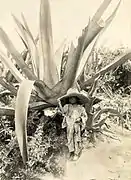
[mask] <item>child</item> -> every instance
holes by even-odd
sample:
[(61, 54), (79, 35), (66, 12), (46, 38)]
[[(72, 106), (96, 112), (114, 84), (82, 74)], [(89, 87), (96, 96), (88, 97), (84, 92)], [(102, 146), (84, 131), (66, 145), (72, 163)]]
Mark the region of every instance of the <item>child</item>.
[[(81, 131), (84, 130), (86, 124), (87, 118), (87, 114), (83, 105), (87, 99), (87, 97), (81, 96), (85, 98), (84, 101), (81, 98), (81, 97), (80, 93), (73, 93), (71, 94), (67, 94), (67, 95), (62, 97), (61, 99), (68, 98), (68, 103), (65, 104), (64, 107), (61, 106), (62, 111), (64, 115), (63, 123), (62, 124), (62, 128), (67, 128), (67, 133), (68, 147), (70, 155), (70, 159), (73, 160), (77, 160), (79, 157), (82, 150), (81, 139)], [(60, 98), (59, 100), (59, 106), (60, 104)]]

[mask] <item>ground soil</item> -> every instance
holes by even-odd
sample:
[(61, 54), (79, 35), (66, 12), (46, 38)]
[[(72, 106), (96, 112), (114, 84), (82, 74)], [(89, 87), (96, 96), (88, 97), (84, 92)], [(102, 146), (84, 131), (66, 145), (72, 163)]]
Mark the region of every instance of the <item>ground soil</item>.
[[(131, 145), (130, 141), (131, 137), (131, 132), (127, 130), (122, 130), (122, 128), (117, 125), (111, 124), (111, 128), (110, 129), (113, 133), (106, 132), (106, 135), (107, 135), (115, 138), (113, 139), (111, 138), (104, 135), (101, 136), (101, 138), (99, 137), (94, 145), (85, 144), (85, 149), (84, 149), (82, 154), (78, 161), (74, 162), (67, 162), (66, 166), (66, 170), (65, 177), (62, 178), (65, 180), (131, 180)], [(44, 180), (57, 180), (50, 175), (46, 175), (48, 176), (40, 177)]]

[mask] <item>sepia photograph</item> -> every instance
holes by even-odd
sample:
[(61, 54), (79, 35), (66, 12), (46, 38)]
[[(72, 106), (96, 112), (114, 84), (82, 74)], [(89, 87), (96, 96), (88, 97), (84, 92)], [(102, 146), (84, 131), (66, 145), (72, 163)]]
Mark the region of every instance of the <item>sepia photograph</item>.
[(131, 91), (131, 0), (22, 0), (0, 0), (0, 180), (131, 180)]

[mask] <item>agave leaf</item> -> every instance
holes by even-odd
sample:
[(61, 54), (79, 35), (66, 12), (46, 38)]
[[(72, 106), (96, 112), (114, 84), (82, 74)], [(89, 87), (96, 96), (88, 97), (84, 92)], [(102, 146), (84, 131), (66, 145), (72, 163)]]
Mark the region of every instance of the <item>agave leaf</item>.
[(64, 47), (66, 43), (66, 39), (64, 39), (57, 50), (56, 51), (54, 57), (57, 67), (57, 70), (59, 74), (59, 80), (60, 78), (61, 64), (62, 56), (64, 51)]
[(31, 80), (36, 80), (37, 78), (31, 71), (28, 67), (26, 63), (24, 61), (21, 54), (17, 51), (10, 39), (9, 39), (7, 35), (1, 27), (0, 29), (0, 38), (5, 47), (9, 51), (13, 58), (16, 62), (16, 63), (20, 68), (25, 75)]
[(35, 40), (36, 45), (39, 40), (39, 34), (38, 34), (35, 39)]
[(40, 24), (39, 33), (40, 51), (41, 55), (39, 63), (39, 76), (40, 80), (44, 80), (45, 82), (50, 88), (54, 86), (58, 80), (59, 79), (57, 69), (54, 60), (53, 44), (52, 31), (52, 26), (51, 21), (50, 10), (49, 1), (47, 0), (41, 0), (40, 11)]
[(88, 93), (90, 97), (93, 97), (93, 94), (95, 97), (94, 93), (95, 93), (98, 82), (98, 81), (100, 77), (101, 76), (98, 76), (93, 83), (90, 90), (89, 89), (89, 93)]
[(13, 85), (5, 80), (3, 77), (0, 77), (0, 83), (4, 88), (5, 86), (5, 89), (9, 90), (12, 94), (16, 96), (17, 92), (17, 91)]
[(108, 7), (112, 0), (104, 0), (103, 2), (98, 9), (94, 15), (92, 19), (92, 23), (97, 22), (99, 21), (105, 11)]
[(39, 60), (39, 56), (37, 47), (34, 40), (32, 40), (32, 39), (27, 32), (25, 32), (27, 40), (29, 51), (31, 58), (33, 70), (34, 74), (38, 77), (39, 67), (39, 62), (38, 64)]
[(86, 33), (85, 40), (84, 48), (83, 53), (89, 45), (99, 33), (104, 27), (105, 26), (105, 22), (101, 19), (99, 21), (89, 26), (89, 27)]
[(36, 44), (37, 44), (38, 38), (35, 39), (37, 40), (34, 39), (32, 34), (30, 30), (26, 20), (23, 14), (21, 14), (24, 24), (24, 25), (26, 29), (25, 34), (27, 41), (28, 47), (30, 54), (32, 63), (33, 69), (34, 74), (38, 77), (39, 66), (38, 64), (39, 60), (39, 56), (38, 51)]
[(120, 113), (119, 111), (118, 113), (118, 110), (111, 108), (106, 108), (102, 109), (95, 114), (93, 118), (93, 127), (96, 127), (104, 124), (106, 120), (105, 118), (104, 123), (102, 123), (102, 120), (97, 123), (96, 123), (100, 117), (102, 113), (108, 113), (108, 112), (114, 115), (116, 115), (121, 118), (122, 121), (124, 121), (124, 119)]
[(91, 55), (93, 52), (98, 42), (98, 41), (102, 35), (106, 30), (107, 29), (114, 18), (119, 7), (121, 2), (121, 0), (120, 0), (115, 9), (109, 18), (105, 21), (105, 25), (103, 29), (101, 30), (96, 38), (92, 47), (89, 54), (85, 63), (81, 62), (81, 63), (83, 67), (80, 68), (83, 69), (78, 71), (81, 72), (78, 77), (76, 76), (77, 81), (79, 79), (82, 74), (83, 76), (84, 70), (85, 68), (88, 63), (89, 59), (91, 56)]
[(28, 33), (33, 42), (35, 42), (35, 41), (32, 34), (30, 30), (27, 22), (23, 14), (23, 12), (21, 15), (24, 23), (24, 27), (25, 25), (26, 30)]
[[(73, 69), (74, 67), (74, 74), (70, 73), (72, 74), (72, 78), (71, 78), (71, 74), (70, 76), (68, 72), (69, 78), (70, 79), (72, 79), (73, 81), (71, 82), (75, 81), (78, 76), (79, 70), (81, 66), (80, 66), (82, 62), (81, 63), (81, 59), (86, 48), (93, 40), (97, 35), (103, 27), (103, 21), (102, 21), (100, 22), (99, 22), (95, 24), (94, 29), (90, 30), (89, 27), (90, 27), (90, 23), (89, 21), (87, 28), (86, 26), (85, 32), (81, 35), (83, 36), (80, 36), (78, 40), (78, 44), (76, 48), (75, 52), (72, 58), (72, 61), (70, 61), (70, 65), (68, 66), (68, 62), (69, 63), (67, 60), (67, 65), (65, 65), (69, 68), (66, 69), (72, 69), (71, 68)], [(68, 71), (70, 70), (66, 70)], [(74, 78), (75, 78), (74, 80), (73, 79)]]
[(22, 40), (24, 36), (24, 40), (28, 47), (31, 57), (33, 69), (33, 73), (38, 77), (38, 60), (39, 62), (38, 57), (39, 59), (37, 48), (35, 42), (35, 40), (34, 40), (32, 35), (30, 31), (26, 21), (23, 15), (22, 13), (22, 18), (24, 22), (25, 28), (20, 21), (13, 15), (13, 17), (23, 37), (22, 36)]
[(24, 50), (21, 54), (25, 62), (26, 62), (28, 54), (28, 50)]
[[(55, 87), (54, 85), (53, 91), (56, 92), (61, 92), (63, 95), (68, 89), (69, 88), (73, 85), (73, 84), (75, 81), (78, 70), (80, 61), (84, 52), (85, 48), (85, 35), (87, 34), (88, 30), (88, 25), (85, 31), (78, 39), (78, 44), (76, 48), (73, 48), (73, 51), (71, 57), (70, 55), (70, 59), (69, 56), (67, 62), (64, 76), (61, 82), (57, 83)], [(101, 25), (97, 24), (96, 23), (96, 27), (91, 31), (90, 32), (88, 39), (88, 43), (89, 45), (92, 41), (100, 31), (103, 27)], [(86, 46), (87, 44), (87, 38), (86, 40)]]
[[(85, 34), (88, 33), (88, 25), (85, 32), (85, 33), (81, 34), (83, 35), (78, 38), (78, 43), (77, 47), (73, 50), (75, 52), (72, 52), (72, 57), (68, 58), (66, 67), (65, 72), (63, 79), (63, 83), (62, 88), (71, 88), (69, 87), (73, 86), (74, 82), (75, 82), (76, 76), (79, 71), (78, 71), (81, 59), (84, 52), (85, 45), (84, 47), (85, 41)], [(89, 37), (91, 41), (92, 41), (99, 32), (101, 28), (102, 27), (98, 25), (96, 29), (94, 30), (96, 31), (92, 30), (92, 32), (91, 37)]]
[(10, 54), (8, 50), (7, 49), (7, 53), (6, 53), (8, 58), (10, 58)]
[[(66, 67), (63, 79), (67, 79), (68, 74), (70, 74), (72, 70), (73, 64), (70, 64), (73, 62), (73, 58), (75, 54), (76, 50), (74, 45), (75, 44), (71, 43), (70, 51), (69, 51), (67, 64)], [(72, 65), (72, 67), (69, 66)], [(69, 72), (69, 70), (70, 70), (70, 71)]]
[(9, 107), (0, 107), (0, 117), (3, 116), (14, 116), (15, 110), (13, 108)]
[[(9, 69), (8, 72), (6, 74), (6, 80), (9, 82), (13, 82), (11, 83), (16, 82), (16, 79), (10, 71)], [(26, 63), (26, 59), (28, 54), (28, 50), (27, 49), (25, 50), (21, 53), (22, 57)], [(19, 68), (16, 64), (16, 63), (13, 62), (14, 66), (15, 65), (18, 70), (19, 70)], [(7, 53), (8, 58), (11, 58), (11, 63), (12, 61), (12, 57), (10, 57)]]
[(14, 20), (22, 35), (22, 38), (26, 44), (27, 46), (27, 39), (25, 35), (25, 32), (26, 30), (22, 23), (12, 14), (12, 16)]
[(40, 97), (44, 97), (43, 98), (45, 101), (50, 98), (56, 95), (44, 82), (40, 80), (36, 80), (34, 84), (37, 89), (39, 89)]
[[(71, 86), (73, 82), (73, 80), (72, 82), (74, 76), (74, 72), (75, 70), (73, 69), (75, 65), (73, 64), (76, 63), (77, 63), (77, 61), (73, 61), (73, 57), (75, 52), (75, 48), (73, 43), (71, 43), (70, 50), (69, 49), (68, 59), (65, 70), (64, 75), (62, 80), (60, 81), (52, 88), (53, 92), (58, 93), (56, 94), (60, 94), (60, 96), (64, 95), (66, 92)], [(69, 66), (69, 64), (70, 64), (73, 63), (72, 66)]]
[[(26, 62), (28, 62), (30, 58), (30, 54), (28, 58), (29, 51), (28, 46), (27, 44), (27, 49), (23, 50), (23, 52), (21, 53), (24, 60)], [(37, 43), (39, 39), (39, 38), (38, 34), (36, 38), (35, 39), (35, 43), (37, 47)], [(27, 63), (27, 64), (28, 64), (29, 63)]]
[(124, 63), (128, 60), (131, 59), (131, 50), (128, 51), (122, 55), (116, 58), (115, 59), (114, 61), (105, 67), (103, 68), (94, 75), (92, 75), (94, 76), (90, 78), (82, 84), (81, 85), (82, 90), (83, 89), (88, 85), (92, 84), (97, 77), (101, 75), (103, 75), (109, 71), (116, 68), (117, 67)]
[(1, 61), (5, 64), (8, 69), (9, 67), (10, 72), (13, 74), (17, 81), (21, 83), (22, 82), (24, 78), (21, 73), (20, 73), (16, 67), (13, 63), (13, 61), (12, 63), (9, 57), (8, 59), (4, 53), (0, 51), (0, 57)]
[[(95, 30), (97, 34), (98, 34), (97, 30), (98, 31), (100, 32), (102, 28), (103, 26), (104, 28), (104, 25), (102, 21), (101, 22), (101, 18), (103, 14), (109, 5), (111, 1), (112, 0), (104, 0), (102, 4), (100, 6), (95, 14), (92, 19), (90, 25), (88, 29), (88, 32), (86, 37), (86, 41), (84, 49), (85, 52), (85, 50), (93, 39), (92, 38), (92, 34), (95, 34)], [(119, 5), (118, 6), (119, 8)]]
[(4, 76), (7, 82), (11, 82), (12, 84), (12, 81), (16, 80), (10, 71), (9, 69), (5, 74), (5, 76)]
[(90, 23), (90, 26), (89, 26), (87, 34), (85, 38), (86, 40), (84, 50), (85, 52), (85, 50), (93, 39), (92, 38), (92, 34), (96, 33), (95, 32), (95, 30), (98, 35), (98, 32), (97, 31), (101, 32), (99, 31), (101, 30), (103, 26), (103, 22), (101, 22), (101, 18), (104, 12), (105, 12), (112, 0), (104, 0), (103, 2), (98, 9), (92, 19)]
[[(26, 42), (22, 36), (21, 36), (19, 32), (16, 33), (19, 35), (19, 36), (24, 45), (27, 50), (28, 48), (28, 46)], [(16, 31), (17, 31), (17, 30), (16, 29)]]
[(27, 120), (28, 106), (30, 98), (34, 83), (34, 81), (26, 80), (24, 80), (21, 84), (18, 91), (16, 101), (15, 118), (15, 128), (16, 134), (18, 141), (21, 154), (24, 164), (28, 160), (27, 149), (27, 129), (26, 131)]
[(48, 103), (47, 103), (40, 101), (38, 102), (34, 102), (29, 105), (29, 109), (34, 110), (32, 111), (36, 110), (40, 109), (38, 110), (43, 110), (50, 107), (54, 107), (54, 106)]

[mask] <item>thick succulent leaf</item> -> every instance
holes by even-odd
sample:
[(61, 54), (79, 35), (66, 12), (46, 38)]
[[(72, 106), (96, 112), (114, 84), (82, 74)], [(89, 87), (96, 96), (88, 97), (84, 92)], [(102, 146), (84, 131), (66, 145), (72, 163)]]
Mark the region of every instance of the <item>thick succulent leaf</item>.
[(66, 43), (66, 39), (64, 39), (62, 43), (61, 43), (59, 47), (55, 52), (54, 59), (57, 67), (58, 75), (59, 73), (59, 78), (60, 80), (61, 66), (62, 56), (64, 51), (64, 47)]
[(104, 27), (105, 25), (104, 21), (101, 19), (99, 21), (94, 23), (94, 24), (91, 25), (91, 22), (90, 25), (87, 31), (86, 30), (85, 40), (83, 53), (86, 49), (94, 39)]
[[(10, 71), (11, 70), (8, 70), (5, 76), (7, 81), (13, 83), (17, 82), (16, 81), (16, 79)], [(27, 64), (26, 60), (28, 55), (28, 50), (27, 49), (25, 50), (21, 53), (23, 59), (26, 63)], [(13, 63), (18, 70), (19, 70), (19, 68), (16, 64), (15, 62), (12, 61), (12, 57), (10, 57), (7, 53), (8, 58), (10, 58), (11, 62), (13, 62)]]
[(39, 56), (37, 47), (34, 40), (32, 40), (32, 39), (27, 32), (25, 32), (27, 40), (29, 52), (31, 57), (32, 65), (33, 69), (33, 73), (38, 77), (39, 67), (39, 62), (38, 64), (39, 60)]
[(19, 32), (16, 33), (19, 35), (19, 36), (24, 45), (27, 50), (28, 48), (28, 46), (26, 42), (22, 36), (21, 36)]
[(15, 112), (15, 110), (13, 108), (9, 107), (0, 107), (0, 117), (3, 116), (14, 116)]
[(79, 64), (85, 50), (88, 46), (93, 40), (101, 30), (104, 26), (103, 22), (102, 20), (101, 22), (99, 17), (99, 22), (96, 22), (96, 21), (90, 24), (90, 22), (87, 27), (83, 33), (82, 36), (80, 36), (78, 40), (78, 44), (76, 48), (73, 53), (71, 58), (68, 58), (68, 59), (67, 63), (64, 77), (62, 81), (55, 86), (54, 85), (53, 91), (58, 92), (59, 90), (62, 94), (69, 88), (73, 85), (76, 75), (77, 72), (79, 72), (78, 69)]
[(37, 90), (40, 94), (40, 97), (44, 100), (46, 101), (48, 99), (56, 95), (55, 94), (44, 82), (45, 81), (37, 80), (36, 80), (34, 84), (37, 89)]
[(20, 68), (25, 75), (31, 80), (36, 80), (37, 78), (31, 71), (28, 67), (26, 63), (24, 61), (21, 54), (17, 51), (10, 39), (9, 39), (7, 35), (1, 27), (0, 29), (0, 39), (4, 45), (10, 53), (15, 61), (16, 61), (16, 63)]
[[(70, 88), (73, 84), (75, 81), (77, 75), (79, 71), (79, 67), (81, 62), (81, 59), (83, 55), (85, 46), (84, 47), (85, 41), (85, 34), (82, 34), (82, 36), (80, 36), (78, 40), (78, 44), (74, 51), (73, 55), (72, 56), (69, 60), (69, 57), (67, 63), (65, 73), (63, 80), (64, 82), (62, 86), (65, 88)], [(91, 36), (89, 38), (90, 42), (94, 39), (101, 29), (102, 27), (97, 24), (95, 31), (94, 28), (90, 34)], [(87, 30), (85, 31), (88, 31), (88, 27)]]
[[(75, 82), (76, 76), (77, 75), (79, 71), (79, 67), (81, 60), (82, 57), (84, 52), (85, 36), (85, 34), (82, 34), (82, 36), (80, 36), (78, 40), (78, 44), (76, 48), (75, 48), (71, 58), (68, 58), (68, 59), (66, 67), (64, 76), (63, 80), (64, 82), (62, 86), (65, 88), (70, 88), (73, 84)], [(89, 37), (91, 41), (92, 41), (99, 32), (101, 28), (102, 27), (98, 25), (96, 29), (94, 30), (96, 31), (92, 31), (91, 37)], [(88, 28), (86, 30), (88, 33)]]
[(83, 62), (81, 62), (82, 67), (81, 65), (78, 72), (81, 72), (79, 76), (78, 74), (78, 78), (76, 75), (77, 81), (83, 73), (86, 66), (86, 64), (88, 64), (89, 59), (91, 56), (91, 55), (93, 52), (99, 40), (102, 35), (106, 30), (107, 29), (114, 18), (120, 5), (121, 1), (122, 0), (120, 0), (115, 9), (109, 18), (105, 21), (105, 25), (103, 29), (101, 30), (96, 38), (92, 47), (87, 58), (86, 62), (81, 61)]
[(116, 7), (112, 13), (109, 17), (105, 22), (105, 26), (104, 27), (98, 35), (96, 39), (91, 52), (94, 50), (97, 44), (99, 39), (109, 26), (113, 19), (115, 18), (116, 14), (121, 2), (121, 0), (120, 0)]
[[(68, 89), (69, 88), (73, 85), (73, 82), (74, 84), (76, 78), (76, 74), (80, 71), (78, 71), (80, 61), (84, 52), (85, 38), (85, 34), (87, 30), (88, 33), (88, 28), (86, 28), (86, 30), (78, 39), (78, 44), (76, 48), (74, 47), (71, 48), (72, 53), (71, 54), (69, 58), (68, 56), (68, 58), (65, 71), (64, 76), (61, 82), (60, 82), (56, 84), (58, 85), (54, 86), (53, 91), (56, 92), (61, 92), (63, 95)], [(90, 32), (91, 38), (89, 35), (89, 43), (88, 41), (89, 45), (92, 40), (93, 40), (103, 27), (101, 27), (98, 23), (95, 28), (96, 29), (93, 29), (91, 33)]]
[(12, 94), (16, 96), (17, 92), (16, 88), (10, 83), (6, 81), (3, 77), (0, 77), (0, 83), (5, 89), (9, 90)]
[(28, 107), (30, 98), (34, 83), (34, 81), (26, 80), (24, 80), (21, 84), (19, 88), (16, 100), (15, 117), (15, 128), (16, 134), (18, 141), (21, 154), (21, 155), (25, 164), (28, 159), (27, 150), (27, 132), (26, 128), (27, 124), (27, 119)]
[(116, 68), (117, 67), (124, 63), (128, 60), (131, 59), (131, 50), (128, 51), (122, 55), (116, 58), (115, 59), (114, 61), (105, 67), (103, 68), (98, 72), (82, 84), (81, 87), (83, 89), (88, 85), (92, 84), (97, 77), (101, 75), (103, 75), (109, 71)]
[[(100, 33), (100, 31), (104, 25), (102, 21), (101, 22), (101, 18), (103, 14), (106, 10), (110, 4), (111, 2), (111, 0), (104, 0), (103, 3), (102, 3), (93, 17), (90, 23), (90, 25), (88, 29), (87, 35), (86, 36), (86, 40), (84, 50), (85, 50), (93, 39), (91, 38), (93, 38), (92, 35), (93, 34), (99, 30)], [(98, 28), (102, 27), (101, 28), (101, 29)], [(118, 6), (119, 8), (119, 5)]]
[(39, 40), (39, 34), (38, 34), (35, 39), (36, 44)]
[(39, 110), (37, 109), (41, 110), (51, 107), (55, 107), (51, 105), (51, 104), (40, 101), (41, 102), (34, 102), (29, 105), (29, 109), (34, 110)]
[[(77, 54), (76, 55), (76, 50), (73, 43), (71, 43), (70, 51), (69, 51), (67, 63), (65, 69), (64, 75), (63, 78), (53, 89), (54, 92), (58, 93), (58, 92), (62, 94), (62, 95), (66, 93), (69, 88), (71, 87), (74, 82), (75, 74), (76, 73), (79, 61), (77, 60), (75, 60), (75, 58)], [(81, 50), (79, 48), (79, 46), (77, 50)], [(80, 56), (80, 53), (79, 54)]]
[(98, 9), (94, 15), (92, 19), (92, 24), (94, 22), (98, 22), (102, 16), (103, 14), (106, 10), (110, 4), (112, 0), (104, 0), (103, 2)]
[[(101, 16), (104, 12), (108, 6), (110, 2), (111, 1), (105, 2), (107, 1), (104, 1), (104, 5), (103, 3), (98, 10), (93, 18), (93, 20), (91, 20), (80, 38), (79, 38), (78, 42), (78, 46), (77, 46), (73, 55), (70, 62), (68, 59), (66, 67), (68, 71), (65, 71), (65, 78), (55, 86), (54, 85), (53, 91), (58, 92), (63, 92), (64, 94), (65, 89), (66, 89), (73, 85), (72, 83), (74, 83), (74, 78), (77, 78), (79, 76), (79, 72), (82, 72), (77, 68), (81, 66), (79, 65), (80, 61), (81, 57), (82, 59), (83, 54), (86, 49), (94, 39), (104, 27), (105, 25), (103, 20), (102, 22)], [(84, 43), (84, 48), (83, 46)], [(72, 71), (69, 70), (71, 69)], [(69, 74), (69, 78), (68, 76)]]
[(22, 36), (21, 36), (25, 43), (27, 44), (27, 39), (25, 35), (25, 33), (26, 29), (20, 21), (13, 15), (12, 16), (16, 24), (19, 29), (20, 32)]
[(103, 22), (101, 22), (101, 18), (104, 13), (110, 4), (112, 0), (104, 0), (103, 2), (98, 9), (92, 19), (90, 23), (90, 26), (89, 26), (87, 34), (85, 38), (86, 40), (84, 50), (85, 50), (92, 41), (93, 40), (92, 37), (93, 39), (92, 35), (96, 32), (95, 31), (97, 32), (100, 27), (103, 27)]
[(39, 62), (38, 64), (39, 60), (39, 57), (38, 50), (36, 45), (37, 41), (37, 37), (35, 42), (35, 38), (34, 40), (33, 36), (30, 30), (25, 18), (23, 14), (22, 13), (22, 17), (24, 24), (24, 25), (26, 29), (25, 35), (26, 35), (28, 46), (31, 57), (33, 69), (33, 71), (38, 78), (39, 66)]
[(24, 24), (25, 27), (27, 32), (28, 32), (29, 35), (32, 40), (32, 41), (36, 42), (35, 41), (32, 34), (30, 30), (27, 22), (23, 14), (21, 14)]
[(21, 83), (24, 79), (24, 78), (21, 73), (20, 73), (16, 67), (10, 59), (11, 58), (6, 57), (6, 55), (2, 52), (0, 50), (0, 57), (1, 61), (5, 64), (8, 69), (9, 67), (10, 72), (13, 74), (17, 81)]
[(28, 54), (28, 50), (24, 50), (21, 54), (25, 62), (26, 62)]
[(75, 47), (72, 41), (70, 48), (70, 51), (69, 51), (67, 63), (64, 76), (64, 78), (65, 80), (69, 73), (70, 74), (69, 70), (68, 72), (69, 69), (71, 72), (72, 67), (71, 69), (70, 66), (73, 62), (73, 57), (75, 53), (76, 52)]
[(50, 87), (52, 87), (57, 83), (59, 78), (58, 75), (57, 69), (54, 60), (53, 44), (52, 31), (52, 26), (51, 21), (50, 10), (49, 1), (47, 0), (41, 0), (40, 11), (40, 22), (39, 35), (40, 53), (41, 55), (39, 63), (39, 76), (40, 80), (44, 80), (46, 84)]
[(23, 42), (24, 40), (25, 42), (26, 43), (30, 53), (32, 62), (33, 69), (33, 73), (38, 77), (38, 63), (39, 59), (38, 61), (39, 56), (38, 55), (38, 51), (36, 46), (35, 41), (33, 38), (33, 36), (30, 31), (26, 21), (23, 15), (22, 13), (22, 18), (24, 22), (24, 27), (23, 25), (13, 14), (13, 17), (22, 35)]
[(110, 113), (119, 117), (120, 117), (123, 122), (124, 122), (124, 118), (123, 117), (118, 110), (111, 108), (105, 108), (96, 113), (94, 117), (93, 118), (93, 127), (97, 127), (101, 126), (105, 123), (106, 119), (105, 119), (98, 121), (98, 120), (100, 117), (102, 113)]

